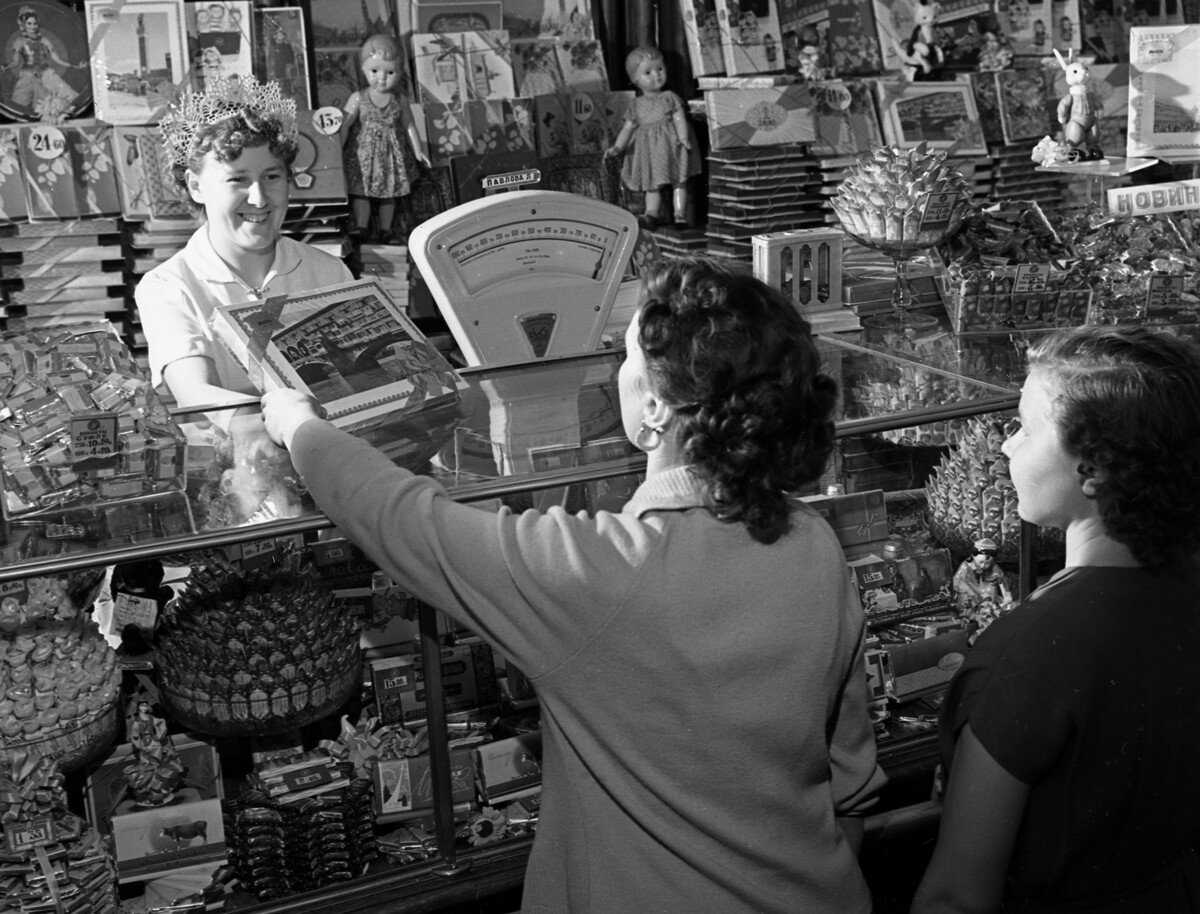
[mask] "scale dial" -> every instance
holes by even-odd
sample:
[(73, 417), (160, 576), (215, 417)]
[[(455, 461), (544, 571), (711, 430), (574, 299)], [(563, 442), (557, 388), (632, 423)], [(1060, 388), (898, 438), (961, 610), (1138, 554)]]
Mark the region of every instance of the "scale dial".
[(600, 282), (618, 247), (620, 232), (577, 220), (548, 218), (540, 219), (535, 216), (524, 221), (478, 233), (449, 246), (448, 254), (460, 272), (464, 286), (472, 294), (520, 276), (531, 274), (565, 274)]

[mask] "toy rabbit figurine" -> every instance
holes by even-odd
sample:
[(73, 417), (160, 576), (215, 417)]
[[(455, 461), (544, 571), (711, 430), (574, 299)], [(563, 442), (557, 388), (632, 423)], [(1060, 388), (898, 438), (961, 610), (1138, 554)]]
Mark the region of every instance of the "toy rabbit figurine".
[(1098, 145), (1099, 134), (1097, 123), (1100, 106), (1099, 100), (1090, 85), (1090, 70), (1083, 61), (1074, 58), (1074, 50), (1069, 48), (1066, 59), (1054, 48), (1054, 54), (1065, 74), (1069, 92), (1060, 99), (1057, 109), (1057, 119), (1063, 126), (1063, 137), (1068, 149), (1068, 162), (1093, 160), (1102, 158), (1103, 154)]
[(936, 0), (919, 0), (914, 9), (914, 27), (909, 40), (897, 48), (904, 65), (904, 77), (912, 81), (938, 80), (942, 77), (940, 71), (944, 61), (944, 53), (935, 40), (935, 32), (934, 28), (940, 8)]
[(664, 88), (666, 82), (665, 61), (658, 48), (643, 46), (632, 50), (626, 58), (626, 73), (641, 92), (628, 109), (625, 121), (614, 143), (605, 152), (606, 159), (627, 153), (622, 168), (622, 181), (629, 190), (645, 193), (644, 215), (638, 220), (647, 228), (657, 227), (661, 222), (661, 186), (671, 185), (673, 189), (674, 219), (677, 227), (686, 227), (688, 198), (687, 180), (701, 171), (699, 156), (683, 102), (676, 94)]
[[(411, 177), (405, 156), (405, 143), (410, 144), (417, 160), (428, 169), (430, 162), (424, 152), (408, 105), (399, 91), (402, 58), (400, 46), (390, 35), (374, 34), (360, 48), (360, 62), (369, 88), (351, 93), (344, 110), (345, 160), (347, 187), (358, 233), (365, 238), (392, 243), (405, 243), (404, 232), (392, 228), (398, 201), (411, 229), (409, 202)], [(372, 209), (376, 210), (377, 236), (372, 236), (368, 228)]]

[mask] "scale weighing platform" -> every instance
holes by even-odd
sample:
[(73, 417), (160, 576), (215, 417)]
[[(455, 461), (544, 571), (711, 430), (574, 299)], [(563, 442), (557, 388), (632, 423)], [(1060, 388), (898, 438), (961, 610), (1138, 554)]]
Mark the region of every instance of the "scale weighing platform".
[(625, 210), (604, 202), (554, 190), (509, 191), (459, 205), (418, 225), (409, 237), (409, 250), (469, 365), (498, 365), (596, 350), (638, 236), (637, 218)]

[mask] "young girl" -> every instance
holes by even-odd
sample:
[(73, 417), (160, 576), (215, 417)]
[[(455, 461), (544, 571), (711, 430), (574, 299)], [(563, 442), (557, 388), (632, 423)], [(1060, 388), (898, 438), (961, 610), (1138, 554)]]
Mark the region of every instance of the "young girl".
[[(308, 291), (354, 279), (342, 260), (313, 247), (280, 235), (288, 206), (291, 168), (298, 151), (294, 100), (282, 98), (278, 83), (261, 85), (250, 76), (236, 81), (219, 81), (202, 94), (185, 94), (160, 124), (177, 191), (204, 213), (204, 220), (183, 250), (142, 277), (134, 293), (148, 345), (152, 382), (165, 382), (181, 407), (239, 402), (259, 395), (247, 374), (216, 338), (209, 322), (216, 307)], [(271, 480), (255, 468), (285, 458), (266, 436), (257, 406), (209, 411), (218, 440), (212, 442), (210, 429), (192, 426), (200, 441), (231, 450), (239, 479), (245, 482), (246, 516), (264, 497)]]
[[(408, 229), (412, 227), (409, 199), (411, 177), (405, 157), (406, 138), (419, 162), (428, 169), (430, 163), (422, 148), (419, 134), (406, 101), (398, 92), (402, 61), (399, 43), (390, 36), (379, 34), (367, 38), (360, 50), (360, 62), (369, 88), (351, 94), (346, 104), (343, 128), (345, 135), (347, 191), (351, 201), (358, 232), (365, 238), (403, 244), (407, 237), (403, 230), (393, 228), (396, 206), (399, 200)], [(369, 228), (374, 203), (377, 230), (373, 234)]]
[(677, 226), (686, 228), (688, 198), (687, 179), (701, 172), (701, 164), (683, 102), (675, 93), (665, 89), (666, 71), (664, 58), (657, 48), (642, 46), (631, 51), (626, 60), (626, 71), (640, 93), (627, 112), (625, 122), (615, 142), (605, 153), (608, 158), (628, 152), (622, 167), (622, 179), (627, 189), (645, 193), (644, 215), (640, 219), (645, 227), (654, 228), (663, 222), (661, 187), (670, 184), (673, 189), (674, 221)]
[(1200, 860), (1193, 851), (1200, 814), (1200, 731), (1200, 581), (1197, 574), (1200, 502), (1200, 351), (1188, 342), (1144, 328), (1097, 326), (1062, 332), (1033, 345), (1020, 404), (1021, 429), (1004, 444), (1023, 520), (1065, 530), (1067, 567), (981, 634), (948, 691), (940, 728), (944, 764), (952, 760), (938, 845), (912, 908), (914, 914), (996, 911), (1183, 914), (1200, 910)]

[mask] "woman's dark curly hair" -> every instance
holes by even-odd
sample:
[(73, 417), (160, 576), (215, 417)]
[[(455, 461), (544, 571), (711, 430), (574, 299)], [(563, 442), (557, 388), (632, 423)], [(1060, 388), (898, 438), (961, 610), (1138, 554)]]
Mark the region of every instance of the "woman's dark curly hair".
[(205, 156), (211, 151), (220, 162), (228, 163), (237, 160), (246, 148), (265, 146), (285, 164), (290, 179), (292, 166), (297, 156), (299, 147), (295, 139), (284, 134), (278, 119), (264, 116), (249, 108), (243, 108), (239, 114), (225, 118), (212, 124), (198, 127), (191, 144), (191, 152), (186, 162), (176, 162), (172, 167), (172, 179), (184, 198), (196, 208), (201, 206), (191, 199), (187, 184), (187, 171), (199, 173), (203, 166)]
[(1058, 385), (1051, 406), (1062, 445), (1080, 460), (1080, 472), (1097, 478), (1096, 502), (1107, 533), (1130, 548), (1135, 558), (1149, 571), (1191, 567), (1200, 553), (1200, 446), (1200, 347), (1173, 336), (1141, 327), (1096, 326), (1058, 332), (1036, 343), (1029, 351), (1029, 370), (1049, 374)]
[(834, 441), (833, 411), (837, 395), (836, 381), (820, 372), (820, 358), (809, 328), (790, 301), (742, 268), (701, 257), (667, 262), (648, 275), (639, 312), (639, 343), (645, 355), (651, 388), (676, 411), (676, 432), (683, 457), (709, 486), (715, 514), (721, 521), (744, 523), (756, 541), (772, 543), (790, 528), (789, 495), (819, 477), (826, 467)]

